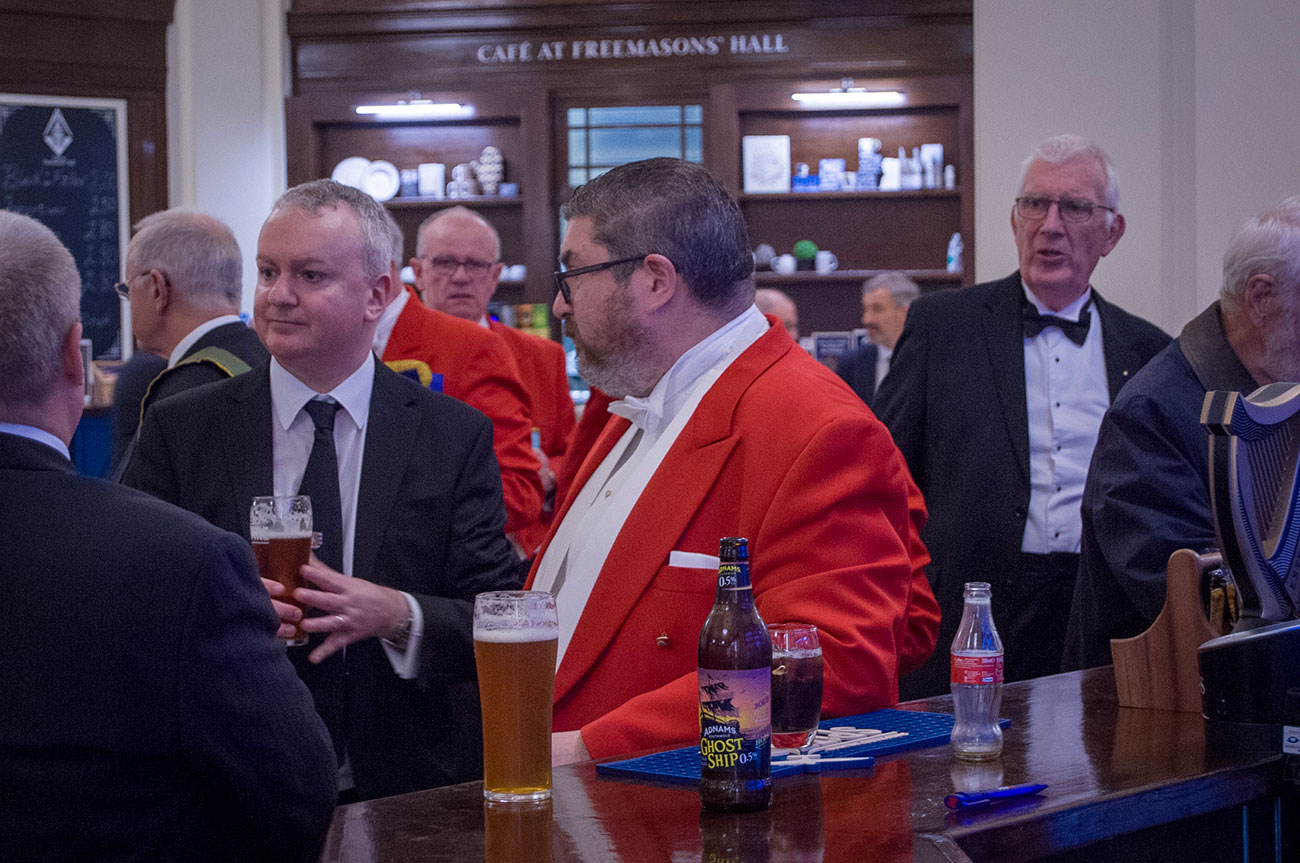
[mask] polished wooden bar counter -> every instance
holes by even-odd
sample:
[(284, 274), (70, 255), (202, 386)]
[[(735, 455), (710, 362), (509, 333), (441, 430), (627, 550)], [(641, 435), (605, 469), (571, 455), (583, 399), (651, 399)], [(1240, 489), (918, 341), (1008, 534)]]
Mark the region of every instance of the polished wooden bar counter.
[[(485, 809), (478, 782), (345, 806), (337, 810), (322, 859), (342, 863), (378, 861), (710, 861), (877, 861), (1160, 860), (1289, 860), (1298, 852), (1294, 801), (1278, 799), (1282, 777), (1281, 753), (1208, 747), (1200, 715), (1118, 707), (1111, 668), (1105, 667), (1005, 686), (1001, 714), (1011, 720), (1001, 760), (979, 766), (957, 763), (945, 745), (879, 758), (873, 769), (777, 778), (771, 811), (741, 816), (702, 816), (694, 789), (597, 777), (593, 762), (556, 770), (553, 801), (531, 808)], [(1048, 783), (1044, 794), (965, 814), (947, 811), (942, 800), (947, 793), (1025, 782)], [(912, 709), (951, 712), (951, 699), (943, 697), (902, 705)]]

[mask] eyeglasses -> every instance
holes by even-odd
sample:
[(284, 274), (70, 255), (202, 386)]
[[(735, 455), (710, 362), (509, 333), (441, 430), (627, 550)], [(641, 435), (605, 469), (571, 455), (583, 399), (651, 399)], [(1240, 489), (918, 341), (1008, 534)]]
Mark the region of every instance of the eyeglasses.
[(642, 261), (647, 255), (639, 255), (570, 270), (558, 270), (553, 273), (556, 288), (567, 304), (571, 303), (570, 290), (566, 280), (573, 277), (602, 271), (620, 265)]
[(441, 276), (452, 276), (459, 267), (464, 267), (466, 274), (473, 278), (480, 278), (486, 275), (496, 261), (462, 260), (447, 256), (441, 256), (428, 259), (428, 264), (435, 273)]
[(1035, 196), (1023, 196), (1015, 198), (1015, 208), (1018, 215), (1024, 219), (1039, 220), (1046, 218), (1053, 203), (1057, 204), (1059, 215), (1063, 221), (1079, 223), (1088, 221), (1092, 217), (1094, 209), (1100, 209), (1115, 213), (1116, 209), (1083, 199), (1065, 198), (1051, 198)]
[(148, 273), (141, 273), (137, 275), (130, 277), (126, 280), (117, 282), (113, 286), (116, 293), (123, 299), (129, 300), (130, 283), (133, 279)]

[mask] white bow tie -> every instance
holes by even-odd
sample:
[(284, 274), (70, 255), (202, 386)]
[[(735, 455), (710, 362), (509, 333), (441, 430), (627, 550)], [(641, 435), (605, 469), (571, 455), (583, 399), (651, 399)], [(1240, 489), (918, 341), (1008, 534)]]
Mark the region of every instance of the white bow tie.
[(632, 425), (648, 434), (657, 434), (663, 422), (663, 412), (662, 404), (653, 404), (649, 398), (627, 396), (610, 404), (608, 408), (609, 413), (628, 419)]

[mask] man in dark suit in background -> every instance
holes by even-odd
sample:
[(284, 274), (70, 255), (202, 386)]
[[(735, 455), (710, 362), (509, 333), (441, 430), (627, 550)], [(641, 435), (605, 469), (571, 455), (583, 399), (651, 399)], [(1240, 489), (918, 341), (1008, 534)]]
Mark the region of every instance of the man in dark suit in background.
[(919, 285), (905, 274), (896, 270), (873, 275), (863, 285), (861, 301), (862, 309), (862, 325), (867, 331), (871, 341), (852, 354), (840, 358), (836, 368), (837, 372), (870, 407), (876, 391), (888, 370), (894, 349), (903, 330), (908, 308), (920, 293)]
[[(993, 615), (1004, 643), (1006, 680), (1018, 680), (1058, 672), (1080, 550), (1080, 499), (1101, 418), (1123, 383), (1170, 340), (1160, 329), (1104, 301), (1088, 282), (1096, 265), (1120, 241), (1126, 224), (1118, 211), (1118, 181), (1108, 158), (1098, 146), (1076, 136), (1064, 135), (1043, 141), (1026, 160), (1010, 220), (1019, 256), (1019, 270), (1002, 280), (925, 296), (910, 306), (905, 327), (874, 408), (890, 429), (925, 497), (931, 516), (923, 537), (933, 557), (928, 573), (943, 615), (938, 644), (948, 646), (960, 620), (964, 582), (985, 581), (992, 585)], [(948, 657), (943, 649), (902, 684), (903, 698), (937, 694), (948, 690)]]
[[(166, 399), (149, 409), (125, 481), (247, 536), (249, 506), (253, 495), (306, 493), (312, 496), (314, 527), (324, 535), (318, 561), (304, 568), (314, 588), (299, 588), (294, 596), (325, 613), (302, 621), (312, 643), (288, 649), (329, 727), (342, 768), (341, 779), (361, 800), (472, 779), (478, 774), (481, 754), (471, 618), (473, 596), (483, 591), (516, 587), (512, 551), (505, 538), (501, 482), (492, 454), (492, 425), (481, 413), (383, 367), (371, 352), (376, 324), (397, 287), (391, 280), (392, 223), (379, 203), (365, 193), (324, 179), (292, 188), (277, 202), (260, 233), (255, 314), (258, 332), (273, 357), (269, 367)], [(294, 614), (281, 604), (282, 620), (293, 621)]]
[(277, 624), (246, 543), (173, 506), (111, 483), (77, 476), (66, 450), (82, 413), (83, 381), (78, 313), (80, 280), (72, 257), (49, 229), (24, 216), (0, 211), (0, 522), (4, 543), (0, 569), (6, 616), (0, 639), (0, 860), (315, 860), (330, 821), (335, 795), (335, 768), (326, 732), (274, 635)]
[(148, 215), (137, 224), (127, 252), (125, 285), (131, 304), (132, 330), (141, 349), (168, 357), (168, 370), (154, 381), (148, 397), (149, 403), (192, 387), (216, 381), (268, 362), (268, 354), (255, 332), (240, 320), (242, 257), (237, 243), (228, 226), (211, 216), (184, 209), (172, 209)]
[[(119, 293), (130, 301), (132, 330), (141, 356), (162, 356), (165, 362), (141, 395), (115, 399), (115, 440), (120, 415), (130, 415), (129, 431), (119, 450), (115, 442), (111, 476), (117, 480), (130, 458), (139, 421), (150, 404), (180, 391), (235, 375), (266, 363), (269, 355), (257, 336), (240, 318), (242, 258), (238, 244), (228, 226), (211, 216), (185, 209), (172, 209), (148, 215), (137, 224), (125, 258), (126, 280), (117, 285)], [(118, 385), (130, 385), (131, 379), (119, 378)], [(134, 356), (123, 373), (138, 362)]]

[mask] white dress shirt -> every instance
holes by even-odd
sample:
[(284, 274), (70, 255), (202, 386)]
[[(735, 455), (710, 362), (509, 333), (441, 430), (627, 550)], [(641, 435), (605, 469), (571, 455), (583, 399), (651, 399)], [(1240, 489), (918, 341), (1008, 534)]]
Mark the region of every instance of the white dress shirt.
[(382, 357), (389, 339), (397, 321), (411, 297), (410, 293), (404, 288), (398, 295), (385, 309), (377, 325), (373, 342), (373, 349), (377, 357)]
[(877, 391), (889, 369), (892, 357), (893, 349), (880, 345), (876, 345), (877, 350), (876, 354), (875, 373), (875, 386)]
[[(1031, 493), (1022, 549), (1023, 553), (1079, 552), (1081, 543), (1081, 503), (1087, 472), (1102, 418), (1110, 403), (1102, 334), (1102, 322), (1094, 304), (1090, 309), (1090, 326), (1083, 345), (1076, 345), (1057, 327), (1047, 327), (1035, 337), (1023, 339), (1028, 418)], [(1049, 309), (1025, 286), (1026, 297), (1041, 312), (1075, 321), (1091, 299), (1091, 289), (1058, 313)]]
[[(343, 530), (342, 567), (344, 575), (352, 575), (357, 505), (369, 409), (377, 360), (369, 355), (357, 370), (325, 396), (341, 405), (334, 422), (334, 439), (339, 471), (340, 500)], [(273, 358), (270, 365), (270, 378), (272, 409), (273, 473), (274, 495), (298, 494), (315, 435), (315, 425), (303, 408), (307, 402), (322, 395), (300, 381)], [(412, 627), (406, 650), (399, 651), (380, 640), (395, 672), (404, 679), (413, 679), (418, 669), (419, 646), (422, 635), (422, 612), (419, 605), (409, 594), (403, 593), (412, 612)]]
[(555, 592), (559, 621), (558, 668), (600, 573), (629, 513), (705, 394), (733, 361), (768, 330), (768, 321), (753, 305), (682, 355), (645, 398), (629, 397), (610, 403), (609, 412), (626, 418), (632, 423), (580, 490), (542, 558), (533, 588)]
[(170, 354), (168, 361), (168, 368), (174, 367), (184, 356), (187, 351), (204, 335), (218, 327), (230, 323), (242, 323), (242, 319), (237, 315), (232, 314), (220, 316), (209, 320), (196, 327), (183, 337)]
[(66, 458), (71, 460), (70, 453), (64, 442), (51, 433), (43, 429), (28, 425), (22, 424), (0, 422), (0, 433), (6, 433), (25, 438), (42, 443), (54, 449)]

